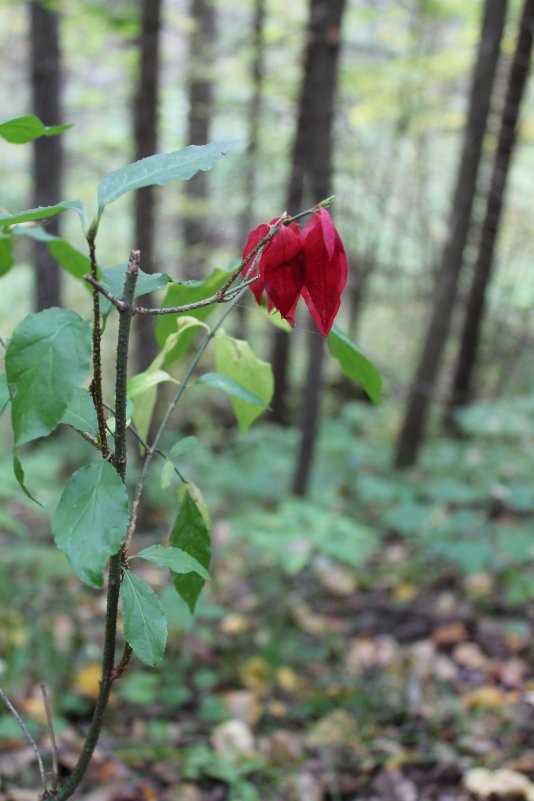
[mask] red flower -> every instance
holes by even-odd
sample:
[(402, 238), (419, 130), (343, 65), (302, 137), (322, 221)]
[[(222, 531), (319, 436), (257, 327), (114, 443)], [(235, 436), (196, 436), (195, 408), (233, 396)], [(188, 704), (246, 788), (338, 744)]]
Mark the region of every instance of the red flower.
[[(250, 285), (259, 305), (264, 290), (267, 296), (269, 310), (276, 308), (282, 316), (294, 327), (294, 313), (299, 297), (303, 297), (321, 333), (326, 337), (330, 330), (340, 305), (340, 296), (347, 279), (347, 263), (343, 245), (329, 214), (324, 208), (320, 208), (306, 227), (301, 231), (295, 222), (281, 226), (271, 241), (264, 246), (258, 264), (249, 276), (259, 275), (259, 280)], [(243, 254), (244, 259), (268, 233), (271, 226), (277, 222), (276, 218), (269, 224), (263, 223), (250, 233)]]
[(339, 309), (341, 294), (347, 282), (347, 260), (343, 244), (327, 210), (321, 207), (301, 233), (306, 265), (306, 275), (302, 295), (321, 333), (327, 337)]

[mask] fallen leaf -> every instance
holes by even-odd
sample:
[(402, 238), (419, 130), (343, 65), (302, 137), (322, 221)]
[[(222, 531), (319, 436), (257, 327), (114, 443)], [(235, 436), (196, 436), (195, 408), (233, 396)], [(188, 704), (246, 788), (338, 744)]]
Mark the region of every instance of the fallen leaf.
[(534, 801), (534, 785), (523, 774), (507, 769), (502, 769), (493, 771), (485, 768), (475, 768), (470, 770), (465, 774), (463, 782), (468, 791), (480, 797), (487, 798), (494, 796), (501, 798), (520, 798)]
[(233, 717), (251, 725), (255, 724), (261, 716), (262, 712), (262, 707), (259, 701), (257, 694), (249, 690), (230, 690), (218, 694), (217, 696), (227, 708), (229, 712)]
[(249, 726), (241, 720), (230, 720), (216, 726), (212, 734), (211, 739), (214, 749), (220, 754), (239, 757), (248, 756), (253, 756), (255, 753), (254, 740), (252, 732)]
[(455, 646), (452, 653), (452, 657), (456, 663), (469, 669), (483, 672), (487, 672), (491, 666), (491, 662), (486, 656), (478, 644), (470, 642), (462, 642)]
[(319, 720), (311, 729), (305, 738), (306, 744), (312, 747), (341, 746), (349, 743), (357, 738), (357, 726), (355, 717), (344, 709), (338, 708), (330, 712)]
[(77, 672), (75, 679), (74, 690), (81, 695), (92, 700), (96, 700), (100, 689), (101, 667), (99, 663), (89, 663)]
[(276, 683), (282, 690), (288, 693), (295, 693), (301, 685), (301, 681), (300, 679), (292, 668), (286, 666), (282, 666), (276, 670)]
[(240, 678), (244, 686), (260, 695), (264, 695), (269, 691), (272, 681), (272, 671), (267, 662), (260, 657), (250, 657), (242, 666), (239, 671)]
[(461, 621), (454, 621), (437, 626), (432, 633), (432, 638), (435, 643), (442, 646), (453, 645), (468, 639), (468, 633), (464, 623)]
[(462, 700), (464, 707), (468, 710), (484, 709), (497, 711), (503, 709), (507, 703), (505, 693), (499, 688), (492, 685), (485, 685), (465, 695)]

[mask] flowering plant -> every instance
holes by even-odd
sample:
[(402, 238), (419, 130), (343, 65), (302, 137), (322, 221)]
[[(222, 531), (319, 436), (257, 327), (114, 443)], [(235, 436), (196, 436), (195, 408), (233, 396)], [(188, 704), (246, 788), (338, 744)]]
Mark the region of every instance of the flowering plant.
[(340, 306), (342, 292), (347, 282), (347, 259), (342, 241), (326, 208), (319, 206), (306, 226), (302, 230), (294, 220), (285, 222), (284, 218), (271, 220), (269, 224), (263, 223), (250, 233), (243, 254), (244, 261), (275, 225), (276, 236), (264, 246), (257, 264), (249, 271), (258, 280), (250, 286), (259, 305), (264, 292), (267, 297), (269, 310), (274, 309), (294, 328), (294, 315), (298, 300), (302, 296), (319, 330), (324, 337), (328, 336)]

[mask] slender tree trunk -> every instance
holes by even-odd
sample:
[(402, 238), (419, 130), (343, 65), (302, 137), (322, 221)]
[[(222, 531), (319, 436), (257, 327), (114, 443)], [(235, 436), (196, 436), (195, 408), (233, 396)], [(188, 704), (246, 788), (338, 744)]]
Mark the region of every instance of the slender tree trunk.
[[(190, 39), (188, 84), (189, 104), (188, 133), (189, 143), (199, 145), (206, 144), (210, 138), (210, 128), (213, 111), (213, 78), (216, 23), (215, 0), (191, 0), (190, 14), (193, 22), (193, 28)], [(184, 271), (187, 278), (202, 278), (205, 259), (208, 251), (207, 233), (208, 203), (208, 174), (201, 171), (185, 184), (185, 207), (183, 216), (184, 228)]]
[(507, 0), (486, 0), (477, 59), (475, 65), (462, 153), (452, 204), (448, 238), (444, 248), (437, 284), (432, 314), (423, 350), (409, 396), (404, 421), (397, 444), (395, 462), (397, 467), (407, 467), (415, 462), (422, 443), (429, 407), (450, 329), (460, 272), (469, 228), (491, 97), (500, 50), (500, 43), (505, 21)]
[[(300, 100), (298, 126), (293, 155), (293, 163), (287, 209), (297, 211), (305, 198), (313, 198), (316, 202), (331, 194), (332, 182), (332, 130), (338, 61), (340, 49), (342, 19), (346, 0), (310, 0), (310, 8), (304, 74)], [(311, 469), (318, 425), (324, 344), (322, 337), (316, 329), (308, 335), (308, 364), (302, 405), (301, 440), (293, 480), (293, 493), (303, 496), (306, 492)]]
[[(345, 3), (340, 0), (310, 0), (304, 70), (300, 94), (297, 127), (292, 153), (292, 164), (286, 204), (289, 213), (296, 213), (303, 205), (306, 197), (313, 203), (330, 194), (331, 178), (331, 132), (341, 21)], [(281, 330), (276, 330), (273, 335), (272, 361), (275, 384), (271, 419), (281, 424), (287, 424), (287, 397), (290, 351), (288, 334)]]
[(451, 397), (447, 408), (446, 422), (450, 427), (454, 426), (454, 410), (470, 401), (473, 378), (486, 302), (486, 292), (491, 276), (500, 222), (504, 207), (506, 185), (513, 154), (517, 139), (517, 125), (530, 67), (534, 26), (534, 0), (525, 0), (515, 52), (509, 73), (504, 104), (502, 111), (497, 148), (494, 159), (492, 174), (479, 246), (479, 250), (466, 310), (459, 355), (454, 376)]
[[(255, 0), (252, 27), (251, 47), (253, 55), (252, 70), (252, 93), (249, 106), (248, 119), (248, 146), (244, 174), (244, 208), (241, 224), (244, 242), (248, 233), (255, 225), (255, 208), (257, 161), (260, 133), (260, 125), (265, 59), (264, 27), (265, 17), (265, 0)], [(246, 306), (240, 305), (237, 309), (238, 317), (239, 335), (246, 339)]]
[[(57, 14), (48, 10), (38, 2), (30, 2), (31, 65), (32, 110), (48, 126), (62, 123), (61, 98), (61, 63), (59, 33), (59, 18)], [(61, 200), (63, 164), (61, 136), (37, 138), (33, 143), (33, 206), (52, 204)], [(43, 242), (33, 242), (33, 256), (36, 275), (35, 288), (35, 306), (37, 310), (61, 305), (61, 283), (60, 269)], [(47, 230), (50, 234), (59, 235), (61, 214), (48, 220)]]
[[(135, 160), (141, 159), (157, 153), (157, 134), (159, 87), (159, 52), (161, 17), (161, 0), (141, 0), (141, 30), (139, 44), (140, 49), (138, 78), (133, 107), (134, 118)], [(135, 192), (135, 247), (141, 251), (141, 267), (146, 272), (152, 272), (154, 268), (155, 250), (155, 200), (154, 187), (146, 187)], [(153, 359), (157, 351), (154, 333), (154, 318), (148, 317), (135, 320), (134, 330), (136, 341), (136, 366), (139, 371), (145, 370)]]

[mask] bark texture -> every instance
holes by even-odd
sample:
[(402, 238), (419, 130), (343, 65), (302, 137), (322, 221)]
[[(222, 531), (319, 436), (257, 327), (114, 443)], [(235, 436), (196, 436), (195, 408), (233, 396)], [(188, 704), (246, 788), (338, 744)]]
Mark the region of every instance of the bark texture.
[[(291, 179), (289, 186), (287, 208), (290, 213), (297, 213), (307, 200), (316, 202), (330, 195), (332, 190), (332, 135), (334, 108), (343, 13), (346, 5), (345, 0), (310, 0), (304, 73), (299, 104), (298, 126), (293, 151)], [(314, 326), (308, 337), (308, 363), (303, 397), (300, 442), (293, 480), (293, 492), (301, 496), (306, 493), (313, 459), (318, 423), (324, 349), (323, 339)]]
[(526, 0), (524, 4), (514, 56), (510, 68), (493, 166), (475, 269), (469, 293), (461, 339), (461, 344), (453, 381), (451, 396), (447, 409), (446, 422), (453, 427), (454, 410), (472, 400), (473, 378), (476, 366), (482, 325), (486, 307), (487, 290), (491, 277), (500, 223), (505, 203), (505, 193), (508, 176), (517, 139), (517, 129), (522, 102), (527, 84), (531, 58), (534, 27), (534, 0)]
[(491, 98), (500, 51), (500, 44), (505, 23), (507, 0), (486, 0), (477, 57), (475, 64), (462, 151), (449, 220), (448, 235), (443, 252), (430, 321), (415, 377), (410, 391), (403, 423), (397, 444), (395, 459), (396, 467), (406, 467), (414, 464), (422, 444), (428, 413), (447, 340), (449, 335), (460, 273), (469, 229)]
[[(59, 34), (59, 16), (36, 2), (30, 2), (31, 72), (32, 110), (46, 125), (56, 125), (62, 123), (61, 97), (61, 60)], [(61, 200), (63, 167), (62, 146), (62, 135), (47, 137), (41, 137), (33, 142), (33, 206), (50, 205)], [(61, 278), (59, 266), (49, 252), (45, 243), (33, 242), (33, 258), (36, 275), (34, 304), (37, 311), (53, 306), (61, 306)], [(47, 220), (47, 233), (59, 235), (61, 214)]]
[[(141, 29), (139, 41), (139, 66), (137, 83), (133, 106), (133, 118), (135, 153), (136, 160), (156, 154), (158, 146), (158, 117), (160, 54), (161, 0), (142, 0), (140, 9), (141, 19)], [(155, 194), (154, 187), (145, 187), (135, 192), (135, 247), (141, 251), (141, 267), (146, 272), (154, 272), (155, 260)], [(136, 366), (139, 371), (145, 370), (154, 358), (157, 350), (154, 334), (155, 320), (149, 317), (136, 320), (134, 325)], [(153, 305), (147, 298), (146, 305)]]
[[(213, 83), (214, 53), (216, 30), (216, 13), (214, 0), (192, 0), (190, 10), (193, 27), (190, 39), (187, 83), (189, 99), (188, 138), (190, 144), (202, 145), (209, 142), (211, 122), (213, 111)], [(209, 246), (207, 226), (209, 193), (207, 173), (201, 171), (185, 184), (184, 235), (184, 273), (187, 278), (201, 278), (204, 273), (204, 265)]]

